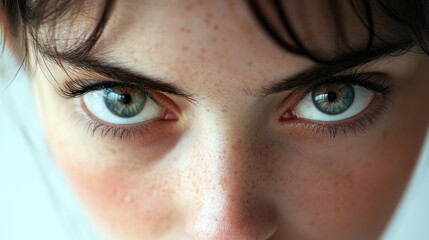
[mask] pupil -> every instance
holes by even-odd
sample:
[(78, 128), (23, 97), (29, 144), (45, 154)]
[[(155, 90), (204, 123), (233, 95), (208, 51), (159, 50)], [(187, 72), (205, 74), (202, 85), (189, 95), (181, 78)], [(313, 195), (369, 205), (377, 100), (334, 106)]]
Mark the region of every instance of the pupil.
[(119, 97), (118, 101), (124, 104), (130, 104), (132, 100), (132, 98), (130, 94), (123, 94)]
[(330, 102), (334, 102), (337, 98), (336, 93), (331, 91), (327, 93), (327, 100)]

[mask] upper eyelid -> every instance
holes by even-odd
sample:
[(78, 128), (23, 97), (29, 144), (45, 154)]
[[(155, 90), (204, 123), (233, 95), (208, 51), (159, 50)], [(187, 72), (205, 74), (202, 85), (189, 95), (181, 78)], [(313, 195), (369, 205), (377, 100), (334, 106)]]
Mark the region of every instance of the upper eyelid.
[[(61, 93), (67, 98), (73, 98), (82, 96), (92, 91), (97, 91), (109, 88), (116, 87), (131, 87), (136, 88), (145, 93), (147, 97), (148, 97), (152, 100), (157, 104), (163, 107), (166, 107), (155, 97), (154, 97), (151, 90), (143, 88), (137, 84), (120, 82), (118, 81), (91, 80), (82, 81), (73, 80), (67, 82), (64, 84), (66, 89), (60, 89)], [(73, 85), (82, 87), (82, 89), (73, 89)]]
[(299, 100), (301, 100), (310, 93), (318, 86), (325, 84), (334, 83), (340, 82), (348, 78), (353, 79), (353, 81), (347, 81), (348, 83), (364, 87), (368, 89), (376, 92), (386, 94), (390, 94), (392, 86), (385, 81), (383, 74), (375, 72), (360, 72), (356, 71), (353, 72), (338, 74), (332, 76), (313, 83), (309, 86), (300, 87), (306, 89), (302, 94)]
[[(68, 82), (68, 89), (62, 89), (62, 94), (67, 98), (73, 98), (80, 97), (92, 91), (102, 90), (113, 87), (132, 87), (136, 88), (145, 93), (148, 98), (149, 98), (161, 107), (168, 109), (178, 115), (180, 115), (180, 111), (178, 107), (170, 97), (159, 91), (155, 91), (146, 89), (138, 85), (138, 84), (115, 81), (93, 80), (79, 81), (81, 80), (72, 80)], [(92, 88), (92, 90), (72, 89), (77, 86), (72, 87), (75, 84), (81, 87), (87, 87)], [(94, 88), (93, 85), (99, 85)], [(74, 93), (71, 91), (78, 91)]]
[(149, 94), (151, 90), (142, 87), (136, 84), (131, 83), (127, 83), (116, 81), (94, 80), (70, 80), (65, 82), (59, 89), (62, 94), (65, 98), (72, 98), (81, 96), (91, 91), (102, 90), (108, 88), (116, 87), (120, 86), (125, 87), (131, 87), (136, 88)]

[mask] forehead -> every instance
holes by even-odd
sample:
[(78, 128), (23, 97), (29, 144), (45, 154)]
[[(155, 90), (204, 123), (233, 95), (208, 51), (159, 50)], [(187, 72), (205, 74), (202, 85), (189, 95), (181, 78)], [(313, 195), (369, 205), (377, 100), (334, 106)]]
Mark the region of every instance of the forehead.
[(119, 60), (150, 74), (160, 75), (164, 78), (187, 83), (191, 83), (204, 81), (211, 82), (227, 81), (242, 84), (255, 84), (255, 80), (267, 78), (282, 77), (288, 73), (288, 69), (301, 70), (310, 64), (308, 60), (294, 56), (278, 48), (260, 28), (244, 1), (131, 1), (120, 2), (116, 5), (99, 47), (113, 55)]
[[(119, 63), (136, 72), (142, 72), (167, 81), (178, 83), (186, 89), (199, 88), (206, 83), (213, 85), (227, 85), (226, 89), (245, 86), (250, 89), (260, 87), (262, 82), (273, 79), (286, 78), (315, 64), (304, 57), (292, 54), (278, 47), (262, 29), (249, 8), (248, 1), (211, 1), (207, 0), (161, 1), (133, 0), (135, 1), (117, 1), (101, 37), (90, 55), (101, 57), (112, 64)], [(347, 40), (348, 45), (365, 45), (368, 38), (367, 28), (353, 11), (352, 6), (340, 0), (334, 5), (328, 3), (333, 1), (284, 1), (282, 9), (305, 47), (312, 51), (332, 54), (338, 44), (336, 32), (339, 26), (343, 31), (341, 37)], [(61, 31), (59, 39), (77, 39), (78, 42), (86, 38), (76, 38), (79, 32), (86, 31), (94, 22), (94, 17), (90, 10), (79, 15), (78, 21), (74, 21), (70, 31)], [(292, 41), (291, 34), (282, 27), (282, 22), (278, 18), (277, 8), (267, 4), (270, 1), (259, 1), (259, 6), (272, 26), (288, 41)], [(88, 2), (94, 10), (99, 2)], [(337, 17), (331, 17), (334, 12)]]

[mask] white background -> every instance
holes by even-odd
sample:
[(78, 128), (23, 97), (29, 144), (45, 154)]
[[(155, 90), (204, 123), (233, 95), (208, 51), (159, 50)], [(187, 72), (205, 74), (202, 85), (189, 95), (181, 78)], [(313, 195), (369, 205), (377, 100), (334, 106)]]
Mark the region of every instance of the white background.
[[(24, 71), (20, 71), (13, 82), (8, 86), (17, 71), (19, 64), (13, 63), (5, 53), (0, 61), (0, 193), (0, 240), (7, 240), (72, 240), (95, 239), (73, 195), (57, 170), (50, 156), (44, 140), (29, 83)], [(425, 149), (418, 163), (412, 182), (398, 211), (383, 239), (390, 240), (429, 240), (429, 145), (427, 142)]]

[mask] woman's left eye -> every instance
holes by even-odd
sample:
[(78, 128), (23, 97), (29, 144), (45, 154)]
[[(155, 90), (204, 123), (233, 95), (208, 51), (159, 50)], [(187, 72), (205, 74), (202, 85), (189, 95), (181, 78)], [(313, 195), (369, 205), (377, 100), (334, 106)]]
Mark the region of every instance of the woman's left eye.
[(109, 124), (124, 125), (135, 124), (157, 119), (162, 119), (166, 114), (166, 109), (158, 104), (148, 96), (146, 92), (133, 87), (123, 86), (117, 86), (115, 87), (105, 88), (100, 90), (96, 90), (89, 92), (83, 96), (83, 102), (89, 112), (98, 119)]
[(341, 121), (356, 116), (367, 108), (374, 98), (375, 94), (373, 91), (361, 86), (355, 85), (345, 82), (337, 82), (335, 83), (328, 83), (317, 86), (298, 103), (293, 110), (294, 115), (298, 118), (318, 121), (323, 122), (330, 122)]

